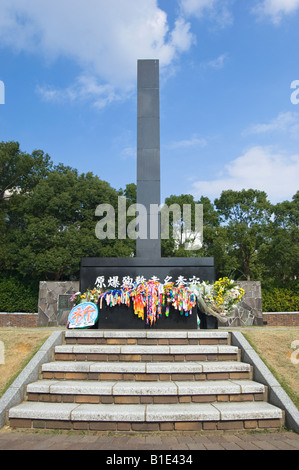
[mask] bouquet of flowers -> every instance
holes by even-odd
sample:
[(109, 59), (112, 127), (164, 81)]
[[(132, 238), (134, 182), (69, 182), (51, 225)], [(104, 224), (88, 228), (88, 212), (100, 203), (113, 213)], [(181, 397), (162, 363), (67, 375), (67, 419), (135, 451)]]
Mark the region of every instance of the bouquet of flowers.
[(96, 288), (89, 290), (88, 289), (85, 293), (77, 292), (71, 296), (70, 300), (73, 304), (75, 306), (81, 303), (86, 302), (91, 302), (97, 304), (99, 297), (102, 292), (103, 291), (99, 288), (94, 287)]
[(229, 317), (233, 314), (234, 308), (241, 300), (245, 293), (244, 289), (237, 286), (236, 282), (226, 277), (224, 277), (212, 284), (205, 282), (192, 286), (192, 290), (196, 294), (198, 307), (204, 313), (208, 315), (212, 315), (219, 319), (221, 322), (225, 322), (227, 317)]

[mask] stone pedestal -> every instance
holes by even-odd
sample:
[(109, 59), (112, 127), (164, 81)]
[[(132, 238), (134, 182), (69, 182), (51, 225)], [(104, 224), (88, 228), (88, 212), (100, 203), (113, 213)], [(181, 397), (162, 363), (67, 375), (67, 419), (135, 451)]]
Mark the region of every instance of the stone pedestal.
[(37, 327), (58, 326), (66, 326), (68, 317), (71, 307), (69, 300), (72, 295), (79, 291), (79, 281), (73, 281), (57, 282), (49, 281), (41, 281), (39, 289), (38, 318)]

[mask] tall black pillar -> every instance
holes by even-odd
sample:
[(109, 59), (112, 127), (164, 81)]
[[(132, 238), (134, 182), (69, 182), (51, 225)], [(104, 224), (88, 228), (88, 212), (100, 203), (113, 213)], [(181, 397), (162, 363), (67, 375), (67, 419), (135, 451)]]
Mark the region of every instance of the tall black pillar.
[[(137, 258), (148, 258), (155, 259), (161, 257), (160, 222), (160, 217), (156, 211), (152, 212), (151, 205), (160, 205), (160, 122), (159, 99), (159, 60), (138, 60), (137, 67), (137, 178), (137, 203), (143, 205), (146, 209), (146, 215), (142, 218), (140, 213), (140, 218), (142, 223), (146, 224), (147, 230), (146, 237), (136, 239), (136, 254)], [(155, 219), (158, 225), (155, 228)], [(152, 232), (149, 231), (151, 226)]]
[[(214, 282), (214, 258), (189, 257), (185, 258), (161, 258), (161, 239), (159, 211), (155, 211), (160, 205), (160, 123), (159, 100), (159, 60), (138, 60), (137, 90), (138, 94), (137, 117), (137, 203), (144, 206), (144, 210), (139, 212), (139, 225), (144, 222), (148, 231), (139, 228), (138, 233), (143, 237), (136, 240), (136, 257), (122, 258), (109, 257), (105, 258), (82, 258), (80, 272), (80, 289), (82, 293), (93, 287), (100, 278), (104, 289), (109, 289), (111, 279), (118, 279), (121, 285), (123, 277), (129, 277), (135, 280), (141, 276), (148, 280), (155, 276), (163, 283), (168, 279), (177, 284), (179, 278), (188, 282), (195, 276), (210, 283)], [(122, 329), (147, 328), (146, 320), (142, 321), (134, 314), (132, 306), (121, 305), (112, 308), (105, 305), (104, 309), (100, 310), (98, 328), (105, 329)], [(197, 316), (195, 307), (192, 315), (186, 317), (173, 310), (168, 318), (164, 314), (156, 323), (155, 328), (190, 329), (197, 329)], [(141, 215), (145, 215), (143, 221)]]

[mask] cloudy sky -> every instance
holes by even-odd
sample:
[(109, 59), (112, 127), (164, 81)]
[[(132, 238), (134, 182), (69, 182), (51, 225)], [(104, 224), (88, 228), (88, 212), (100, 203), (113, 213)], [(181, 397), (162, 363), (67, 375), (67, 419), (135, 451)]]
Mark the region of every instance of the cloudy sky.
[(171, 194), (192, 194), (198, 199), (202, 194), (213, 200), (220, 195), (222, 190), (252, 188), (266, 191), (272, 203), (291, 199), (299, 187), (299, 0), (39, 0), (0, 0), (0, 80), (5, 88), (5, 103), (0, 105), (0, 141), (18, 140), (22, 150), (30, 153), (35, 149), (41, 149), (50, 155), (54, 162), (68, 164), (83, 173), (91, 171), (118, 189), (136, 180), (136, 129), (137, 108), (136, 99), (137, 59), (155, 58), (160, 60), (161, 174), (162, 201)]

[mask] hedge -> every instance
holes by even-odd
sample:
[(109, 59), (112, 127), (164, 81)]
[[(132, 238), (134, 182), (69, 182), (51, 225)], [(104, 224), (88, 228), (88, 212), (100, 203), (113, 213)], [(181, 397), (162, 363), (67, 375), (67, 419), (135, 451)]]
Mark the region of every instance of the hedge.
[(275, 287), (262, 289), (262, 303), (264, 312), (294, 312), (299, 311), (299, 292), (298, 285), (291, 288), (289, 287)]
[(0, 278), (0, 311), (12, 313), (17, 312), (36, 313), (38, 310), (38, 299), (39, 281), (24, 280), (18, 276), (10, 275), (7, 278), (2, 275)]

